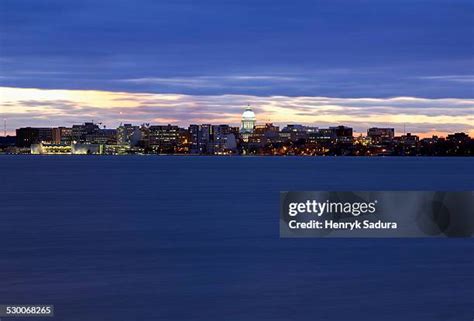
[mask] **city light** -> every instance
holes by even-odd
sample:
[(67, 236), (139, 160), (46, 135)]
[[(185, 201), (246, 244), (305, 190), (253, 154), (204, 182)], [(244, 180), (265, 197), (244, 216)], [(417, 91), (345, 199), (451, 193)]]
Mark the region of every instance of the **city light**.
[(421, 138), (410, 133), (396, 136), (394, 128), (386, 128), (372, 127), (367, 129), (367, 134), (355, 137), (353, 128), (341, 125), (322, 128), (297, 124), (289, 124), (281, 129), (272, 123), (258, 124), (257, 118), (252, 108), (249, 104), (242, 113), (240, 127), (235, 127), (225, 124), (216, 125), (208, 124), (192, 124), (185, 128), (170, 124), (164, 125), (156, 125), (144, 124), (140, 125), (122, 124), (114, 129), (102, 127), (100, 123), (88, 122), (70, 127), (24, 127), (16, 130), (16, 136), (5, 136), (0, 138), (0, 151), (4, 153), (17, 154), (74, 154), (78, 155), (99, 154), (116, 155), (139, 154), (181, 155), (217, 155), (221, 156), (236, 155), (301, 156), (439, 156), (461, 155), (465, 156), (474, 155), (473, 139), (464, 133), (456, 133), (443, 137)]

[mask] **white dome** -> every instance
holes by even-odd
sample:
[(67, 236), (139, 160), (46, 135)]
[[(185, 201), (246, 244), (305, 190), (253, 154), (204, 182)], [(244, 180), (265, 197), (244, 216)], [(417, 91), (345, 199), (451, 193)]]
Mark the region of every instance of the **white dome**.
[(252, 110), (251, 107), (247, 107), (243, 114), (242, 115), (242, 120), (252, 120), (252, 121), (256, 120), (256, 118), (255, 114)]

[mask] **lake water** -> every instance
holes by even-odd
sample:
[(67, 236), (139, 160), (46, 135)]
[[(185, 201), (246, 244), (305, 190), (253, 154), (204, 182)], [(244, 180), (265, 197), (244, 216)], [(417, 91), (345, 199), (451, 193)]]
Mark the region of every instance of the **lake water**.
[(474, 239), (279, 239), (279, 192), (289, 190), (474, 190), (474, 158), (376, 158), (222, 157), (188, 157), (0, 156), (0, 303), (42, 303), (55, 305), (55, 320), (101, 321), (108, 320), (349, 320), (474, 320)]

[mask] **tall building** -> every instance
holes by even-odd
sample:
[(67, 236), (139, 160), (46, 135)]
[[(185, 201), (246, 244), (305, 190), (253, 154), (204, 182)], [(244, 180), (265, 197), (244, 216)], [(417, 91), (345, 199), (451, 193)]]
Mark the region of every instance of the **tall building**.
[(43, 142), (47, 143), (51, 143), (53, 138), (52, 137), (52, 128), (37, 128), (27, 127), (25, 128), (20, 128), (16, 130), (16, 145), (19, 147), (29, 147), (33, 144), (37, 144)]
[(205, 154), (213, 152), (212, 144), (213, 136), (213, 126), (209, 124), (203, 124), (201, 125), (191, 124), (188, 129), (190, 141), (190, 154)]
[(253, 133), (256, 123), (256, 118), (255, 114), (250, 106), (251, 105), (248, 105), (242, 115), (241, 126), (241, 133), (244, 134)]
[(199, 153), (199, 136), (200, 126), (196, 124), (193, 124), (189, 125), (188, 129), (190, 141), (190, 153), (195, 154)]
[(169, 152), (174, 153), (180, 142), (181, 134), (180, 136), (181, 129), (177, 126), (171, 125), (167, 125), (149, 126), (148, 142), (150, 147), (157, 152), (161, 153), (165, 152)]
[(117, 144), (121, 145), (136, 146), (140, 143), (139, 142), (142, 138), (142, 132), (141, 132), (139, 127), (137, 126), (133, 126), (130, 124), (125, 124), (118, 127), (116, 132), (117, 134)]
[(213, 134), (212, 140), (213, 142), (213, 150), (214, 154), (217, 154), (231, 152), (235, 152), (237, 147), (236, 135), (235, 134), (233, 128), (228, 125), (220, 125), (216, 126), (213, 126), (212, 130)]

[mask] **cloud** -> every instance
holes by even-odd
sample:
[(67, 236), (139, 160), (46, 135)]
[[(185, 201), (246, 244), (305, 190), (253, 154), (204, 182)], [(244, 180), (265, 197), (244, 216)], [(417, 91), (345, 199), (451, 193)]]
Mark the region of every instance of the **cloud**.
[[(416, 5), (401, 5), (399, 0), (349, 0), (327, 1), (301, 0), (298, 5), (286, 0), (251, 0), (229, 1), (201, 0), (198, 7), (189, 0), (141, 1), (138, 7), (134, 1), (118, 0), (49, 0), (5, 0), (1, 2), (0, 27), (1, 50), (0, 65), (0, 86), (38, 88), (88, 89), (133, 92), (185, 93), (191, 95), (216, 95), (227, 94), (307, 96), (319, 95), (343, 97), (383, 97), (407, 95), (425, 97), (473, 97), (472, 76), (462, 75), (472, 69), (472, 12), (469, 0), (416, 2)], [(430, 76), (422, 80), (416, 76)]]
[(446, 81), (450, 82), (469, 83), (473, 83), (474, 81), (474, 75), (441, 75), (439, 76), (429, 76), (417, 77), (420, 79), (429, 80)]
[(121, 82), (142, 85), (158, 85), (193, 88), (226, 88), (232, 85), (241, 88), (264, 88), (265, 84), (284, 83), (290, 83), (303, 80), (303, 78), (299, 78), (287, 76), (273, 75), (226, 75), (224, 76), (199, 76), (177, 77), (153, 77), (133, 78), (121, 79), (117, 81)]
[(0, 87), (0, 117), (8, 119), (10, 133), (14, 128), (26, 126), (53, 126), (68, 125), (92, 120), (99, 121), (110, 127), (115, 127), (122, 123), (129, 122), (137, 124), (144, 123), (162, 124), (173, 123), (186, 126), (192, 123), (206, 123), (239, 125), (240, 117), (244, 107), (249, 103), (253, 106), (259, 123), (272, 122), (281, 125), (289, 123), (299, 123), (323, 127), (342, 124), (354, 127), (356, 131), (361, 132), (372, 126), (394, 126), (399, 133), (405, 126), (409, 131), (423, 134), (434, 133), (444, 134), (455, 131), (463, 131), (474, 134), (474, 99), (460, 99), (456, 98), (434, 99), (411, 97), (372, 98), (347, 98), (304, 96), (300, 97), (278, 96), (232, 95), (196, 95), (140, 93), (74, 90), (50, 90)]

